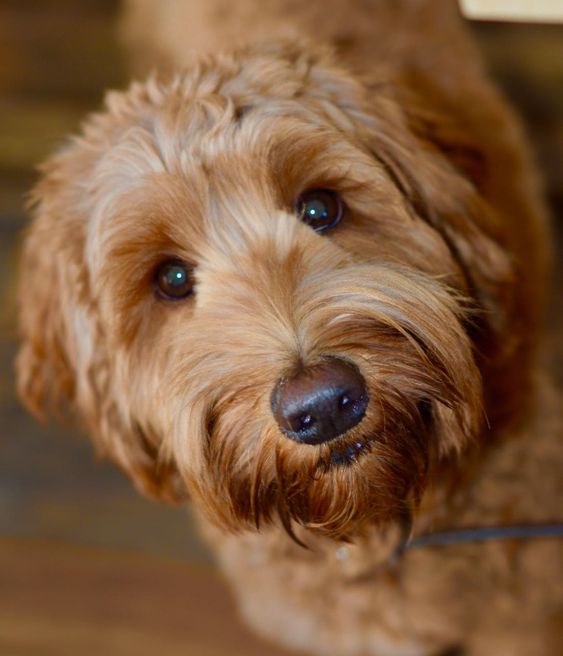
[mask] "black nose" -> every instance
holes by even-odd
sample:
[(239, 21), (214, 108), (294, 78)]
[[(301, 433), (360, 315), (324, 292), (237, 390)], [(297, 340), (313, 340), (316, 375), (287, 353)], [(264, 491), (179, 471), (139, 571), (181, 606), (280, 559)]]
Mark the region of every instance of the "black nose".
[(274, 390), (272, 397), (272, 410), (275, 418), (283, 433), (297, 442), (311, 444), (318, 444), (329, 441), (341, 435), (359, 423), (365, 414), (369, 398), (364, 378), (354, 366), (340, 359), (332, 358), (321, 363), (302, 369), (292, 377), (281, 379)]

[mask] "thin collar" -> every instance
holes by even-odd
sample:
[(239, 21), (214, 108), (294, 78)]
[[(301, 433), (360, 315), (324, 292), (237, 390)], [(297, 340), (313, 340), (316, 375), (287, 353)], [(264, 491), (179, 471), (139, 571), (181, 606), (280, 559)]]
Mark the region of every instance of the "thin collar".
[(507, 539), (543, 539), (563, 537), (563, 523), (549, 523), (547, 524), (529, 524), (502, 526), (468, 528), (431, 533), (423, 535), (407, 540), (402, 547), (400, 551), (433, 546), (439, 546)]

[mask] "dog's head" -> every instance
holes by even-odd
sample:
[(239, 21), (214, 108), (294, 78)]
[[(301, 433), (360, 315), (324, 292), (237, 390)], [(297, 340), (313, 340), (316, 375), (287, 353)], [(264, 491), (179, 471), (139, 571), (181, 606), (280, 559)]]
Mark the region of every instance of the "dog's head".
[(496, 240), (494, 218), (471, 179), (447, 149), (423, 135), (388, 83), (362, 85), (323, 57), (304, 54), (289, 44), (276, 48), (204, 60), (189, 73), (165, 82), (151, 81), (108, 96), (107, 111), (88, 120), (82, 135), (47, 163), (34, 195), (35, 220), (26, 239), (20, 288), (22, 345), (18, 361), (19, 389), (26, 403), (38, 413), (64, 399), (84, 422), (100, 451), (116, 461), (144, 491), (172, 499), (188, 495), (219, 525), (234, 530), (280, 519), (290, 531), (292, 521), (337, 537), (350, 536), (366, 522), (384, 522), (409, 512), (420, 497), (431, 461), (459, 452), (479, 431), (483, 414), (481, 379), (474, 352), (475, 331), (501, 331), (511, 267)]

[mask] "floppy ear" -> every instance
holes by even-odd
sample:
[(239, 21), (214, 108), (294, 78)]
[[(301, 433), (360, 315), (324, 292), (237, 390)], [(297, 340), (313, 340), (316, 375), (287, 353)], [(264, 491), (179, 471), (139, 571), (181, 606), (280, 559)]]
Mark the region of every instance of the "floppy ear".
[(399, 116), (404, 122), (403, 126), (390, 124), (384, 133), (378, 130), (373, 134), (372, 151), (384, 166), (400, 188), (416, 215), (423, 219), (441, 234), (464, 275), (471, 295), (478, 303), (482, 321), (497, 335), (504, 334), (512, 306), (512, 291), (515, 279), (513, 266), (498, 217), (482, 192), (487, 183), (487, 158), (484, 149), (448, 115), (441, 119), (437, 113), (422, 113), (420, 105), (411, 98)]
[(183, 499), (184, 491), (175, 467), (160, 460), (158, 446), (123, 408), (118, 407), (112, 388), (111, 359), (102, 327), (97, 320), (96, 300), (91, 295), (88, 267), (85, 257), (85, 234), (89, 213), (83, 184), (93, 172), (95, 151), (78, 141), (52, 159), (42, 168), (42, 178), (32, 194), (34, 219), (26, 235), (22, 253), (19, 292), (21, 344), (16, 363), (16, 369), (19, 394), (28, 409), (43, 419), (49, 413), (64, 414), (67, 410), (85, 426), (99, 453), (112, 459), (132, 478), (138, 488), (147, 494), (171, 501)]
[[(423, 98), (413, 94), (410, 88), (407, 93), (396, 92), (387, 102), (371, 103), (377, 110), (363, 120), (371, 152), (383, 165), (400, 189), (413, 212), (440, 233), (465, 277), (468, 293), (477, 308), (467, 329), (474, 342), (476, 355), (485, 385), (485, 407), (490, 424), (504, 424), (519, 416), (526, 404), (530, 381), (530, 368), (534, 329), (533, 312), (526, 305), (530, 303), (529, 292), (525, 292), (509, 238), (497, 212), (499, 171), (493, 171), (514, 151), (516, 159), (521, 156), (516, 143), (499, 158), (489, 145), (487, 135), (477, 132), (480, 128), (463, 123), (459, 115), (431, 93)], [(503, 193), (509, 193), (511, 189), (504, 184)]]

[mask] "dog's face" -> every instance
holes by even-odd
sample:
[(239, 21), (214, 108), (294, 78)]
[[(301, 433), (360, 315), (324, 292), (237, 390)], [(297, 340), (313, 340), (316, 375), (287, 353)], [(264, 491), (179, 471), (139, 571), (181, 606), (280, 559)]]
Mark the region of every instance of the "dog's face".
[(414, 133), (405, 114), (385, 88), (369, 92), (339, 69), (288, 48), (209, 61), (185, 76), (166, 83), (149, 82), (108, 98), (108, 112), (89, 121), (82, 136), (49, 162), (36, 192), (37, 216), (26, 241), (21, 285), (23, 343), (18, 362), (21, 394), (35, 410), (65, 398), (83, 420), (100, 450), (118, 462), (144, 491), (175, 498), (188, 494), (214, 522), (233, 531), (280, 519), (289, 531), (293, 521), (336, 537), (350, 536), (366, 522), (384, 522), (408, 514), (421, 495), (431, 460), (459, 451), (478, 430), (482, 414), (480, 377), (469, 332), (475, 308), (500, 313), (500, 292), (508, 276), (507, 259), (491, 237), (490, 213), (473, 186), (437, 148)]

